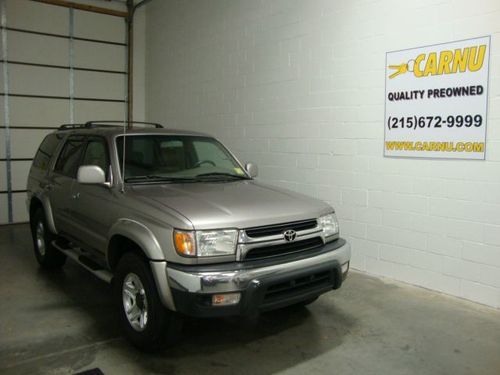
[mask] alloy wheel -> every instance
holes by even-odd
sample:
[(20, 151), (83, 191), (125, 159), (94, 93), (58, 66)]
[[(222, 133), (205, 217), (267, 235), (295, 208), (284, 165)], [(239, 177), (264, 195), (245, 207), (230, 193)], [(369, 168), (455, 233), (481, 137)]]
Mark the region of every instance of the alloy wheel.
[(123, 307), (128, 321), (134, 330), (141, 332), (146, 328), (148, 320), (148, 302), (144, 287), (139, 277), (133, 273), (129, 273), (125, 278), (123, 282), (122, 291)]
[(36, 241), (37, 249), (41, 256), (45, 256), (46, 251), (45, 236), (45, 232), (44, 225), (42, 221), (39, 221), (36, 226)]

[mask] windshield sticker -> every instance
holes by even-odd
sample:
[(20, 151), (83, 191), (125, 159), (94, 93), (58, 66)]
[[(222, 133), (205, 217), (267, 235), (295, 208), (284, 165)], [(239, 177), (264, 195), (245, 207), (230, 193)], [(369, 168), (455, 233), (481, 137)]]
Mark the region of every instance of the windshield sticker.
[(238, 175), (244, 175), (244, 173), (241, 168), (237, 167), (235, 167), (234, 170)]

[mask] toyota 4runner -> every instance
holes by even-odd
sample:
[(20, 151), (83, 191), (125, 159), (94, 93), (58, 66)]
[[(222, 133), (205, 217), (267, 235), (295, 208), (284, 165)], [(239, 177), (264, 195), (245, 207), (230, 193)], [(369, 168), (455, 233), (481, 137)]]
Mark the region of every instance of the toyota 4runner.
[(163, 129), (161, 125), (149, 123), (133, 123), (126, 127), (115, 122), (100, 121), (62, 126), (42, 141), (29, 172), (27, 202), (36, 258), (43, 268), (52, 269), (61, 267), (69, 257), (99, 278), (111, 284), (125, 335), (136, 345), (143, 348), (154, 348), (169, 342), (179, 333), (182, 315), (213, 317), (232, 315), (255, 315), (260, 312), (290, 305), (311, 303), (324, 293), (340, 287), (349, 272), (350, 245), (339, 237), (339, 228), (333, 208), (319, 200), (256, 181), (257, 167), (250, 163), (243, 166), (228, 149), (211, 136), (195, 132)]

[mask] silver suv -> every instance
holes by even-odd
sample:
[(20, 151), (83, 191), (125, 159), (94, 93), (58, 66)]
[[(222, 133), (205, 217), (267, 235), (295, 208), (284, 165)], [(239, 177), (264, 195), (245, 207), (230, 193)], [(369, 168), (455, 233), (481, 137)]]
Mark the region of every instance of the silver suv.
[(101, 121), (72, 125), (64, 125), (44, 139), (35, 157), (29, 174), (27, 202), (36, 258), (42, 267), (52, 269), (61, 267), (68, 256), (101, 279), (113, 285), (113, 293), (125, 334), (136, 345), (143, 348), (155, 348), (174, 339), (180, 330), (182, 315), (209, 317), (232, 315), (255, 315), (260, 312), (296, 304), (307, 305), (323, 293), (340, 287), (349, 272), (350, 245), (339, 237), (339, 228), (333, 208), (319, 200), (256, 181), (257, 167), (249, 162), (244, 166), (218, 141), (207, 134), (165, 129), (159, 124), (135, 123), (125, 129), (117, 123)]

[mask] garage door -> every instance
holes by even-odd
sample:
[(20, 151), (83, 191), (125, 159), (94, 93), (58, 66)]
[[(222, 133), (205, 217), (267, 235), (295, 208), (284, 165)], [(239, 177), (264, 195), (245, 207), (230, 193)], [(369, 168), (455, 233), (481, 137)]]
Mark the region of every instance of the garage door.
[(27, 174), (33, 157), (39, 144), (44, 136), (63, 123), (76, 123), (103, 119), (123, 120), (126, 116), (126, 26), (124, 18), (40, 3), (26, 0), (0, 0), (1, 23), (0, 78), (0, 224), (24, 222), (28, 220), (25, 203)]

